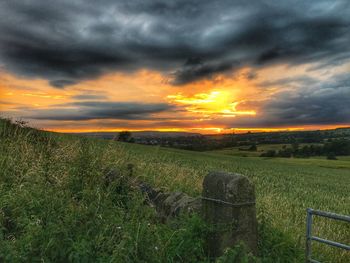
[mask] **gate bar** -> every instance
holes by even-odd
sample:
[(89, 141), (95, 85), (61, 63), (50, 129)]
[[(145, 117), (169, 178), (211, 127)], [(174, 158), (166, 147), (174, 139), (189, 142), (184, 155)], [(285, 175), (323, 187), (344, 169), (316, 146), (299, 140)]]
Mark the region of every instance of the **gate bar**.
[(314, 236), (312, 236), (312, 215), (315, 215), (341, 221), (350, 222), (350, 216), (336, 214), (334, 213), (324, 211), (316, 210), (309, 208), (307, 210), (307, 215), (306, 236), (306, 249), (305, 253), (306, 258), (306, 262), (316, 263), (320, 263), (319, 261), (312, 259), (311, 246), (312, 240), (322, 243), (343, 249), (348, 250), (350, 250), (350, 246), (348, 245), (333, 241)]
[(350, 246), (340, 243), (333, 241), (328, 240), (314, 236), (312, 236), (311, 239), (315, 241), (317, 241), (321, 243), (323, 243), (336, 247), (341, 248), (346, 250), (350, 250)]
[(309, 213), (320, 216), (325, 217), (342, 221), (350, 222), (350, 216), (336, 214), (334, 213), (317, 210), (313, 210), (315, 209), (308, 208), (308, 213)]

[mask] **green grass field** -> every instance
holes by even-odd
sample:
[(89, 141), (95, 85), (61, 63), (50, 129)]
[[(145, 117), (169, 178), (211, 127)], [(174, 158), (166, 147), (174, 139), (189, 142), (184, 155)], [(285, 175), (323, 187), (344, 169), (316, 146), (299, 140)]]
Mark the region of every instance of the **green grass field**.
[[(345, 157), (340, 160), (264, 158), (227, 155), (225, 151), (196, 152), (94, 139), (87, 139), (69, 135), (42, 133), (18, 129), (1, 120), (0, 199), (0, 220), (2, 228), (0, 239), (0, 261), (11, 262), (49, 262), (53, 261), (90, 262), (206, 262), (203, 247), (204, 227), (199, 218), (181, 218), (172, 225), (158, 224), (152, 209), (143, 205), (141, 195), (132, 188), (132, 177), (119, 181), (114, 185), (106, 187), (103, 182), (103, 172), (106, 167), (116, 167), (123, 170), (129, 162), (135, 165), (134, 176), (151, 184), (169, 191), (183, 191), (192, 195), (200, 195), (203, 177), (211, 170), (234, 172), (247, 176), (255, 183), (258, 209), (260, 262), (304, 262), (304, 257), (306, 207), (350, 215), (350, 159)], [(350, 243), (350, 224), (315, 218), (314, 234), (343, 243)], [(315, 258), (322, 262), (349, 262), (350, 256), (349, 252), (316, 244), (312, 247)]]
[[(276, 151), (281, 150), (284, 146), (289, 148), (292, 146), (289, 144), (262, 144), (257, 146), (257, 151), (240, 150), (240, 148), (243, 149), (247, 149), (250, 147), (248, 146), (239, 146), (222, 149), (211, 151), (220, 154), (242, 157), (258, 157), (263, 153), (265, 153), (270, 150), (274, 150)], [(314, 143), (304, 144), (302, 143), (298, 145), (301, 147), (308, 145), (321, 145), (318, 143)], [(324, 155), (323, 157), (318, 157), (325, 159)]]

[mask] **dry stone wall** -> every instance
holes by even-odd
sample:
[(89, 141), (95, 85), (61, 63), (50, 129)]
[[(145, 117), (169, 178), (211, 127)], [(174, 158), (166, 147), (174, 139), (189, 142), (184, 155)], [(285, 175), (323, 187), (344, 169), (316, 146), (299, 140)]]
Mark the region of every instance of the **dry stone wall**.
[[(237, 174), (218, 172), (210, 172), (204, 179), (202, 196), (195, 198), (181, 192), (173, 192), (169, 193), (153, 187), (143, 182), (137, 182), (136, 185), (145, 196), (147, 203), (155, 208), (161, 221), (165, 223), (182, 213), (195, 213), (200, 214), (212, 230), (206, 241), (208, 255), (214, 259), (222, 255), (227, 248), (231, 248), (240, 243), (244, 243), (250, 252), (256, 255), (258, 242), (256, 213), (255, 204), (255, 192), (254, 185), (244, 176)], [(107, 185), (115, 180), (119, 180), (123, 177), (121, 171), (112, 169), (107, 171), (104, 178)], [(128, 178), (132, 173), (132, 168), (130, 164), (128, 167)]]

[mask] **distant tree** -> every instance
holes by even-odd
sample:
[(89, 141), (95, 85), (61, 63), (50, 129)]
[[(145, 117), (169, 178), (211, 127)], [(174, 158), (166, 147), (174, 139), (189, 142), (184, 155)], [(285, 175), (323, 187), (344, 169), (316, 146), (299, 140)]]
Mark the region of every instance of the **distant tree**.
[(326, 152), (333, 153), (336, 155), (349, 155), (350, 153), (350, 140), (342, 139), (336, 139), (338, 140), (334, 140), (330, 143), (325, 144), (325, 148), (324, 146)]
[(291, 145), (294, 152), (297, 152), (299, 148), (299, 143), (296, 141), (294, 141)]
[(327, 158), (329, 160), (337, 160), (337, 159), (334, 153), (328, 153)]
[(312, 154), (312, 153), (309, 146), (306, 145), (304, 146), (299, 149), (294, 153), (295, 157), (304, 158), (310, 157)]
[(257, 146), (255, 143), (251, 145), (248, 150), (251, 151), (257, 151)]
[(275, 157), (276, 155), (276, 151), (274, 150), (268, 150), (268, 151), (261, 154), (260, 156), (263, 157)]
[(284, 148), (286, 149), (282, 149), (278, 151), (276, 155), (279, 157), (290, 158), (292, 155), (292, 149), (290, 148)]
[(118, 137), (118, 141), (127, 142), (131, 142), (132, 138), (132, 136), (131, 132), (127, 131), (124, 131), (120, 132)]

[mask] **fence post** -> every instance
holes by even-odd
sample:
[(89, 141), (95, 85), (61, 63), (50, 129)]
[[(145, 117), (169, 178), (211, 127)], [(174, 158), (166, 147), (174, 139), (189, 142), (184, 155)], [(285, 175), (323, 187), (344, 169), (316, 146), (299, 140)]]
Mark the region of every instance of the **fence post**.
[(203, 182), (202, 205), (202, 213), (205, 220), (213, 229), (212, 234), (208, 237), (207, 244), (208, 255), (212, 258), (220, 257), (226, 248), (231, 248), (242, 242), (253, 254), (257, 254), (257, 224), (255, 204), (255, 192), (254, 185), (245, 177), (240, 175), (220, 172), (211, 172), (205, 178)]
[(312, 225), (312, 210), (308, 208), (307, 211), (307, 216), (306, 233), (306, 252), (305, 250), (306, 256), (305, 254), (306, 259), (306, 263), (310, 262), (311, 256), (311, 247)]

